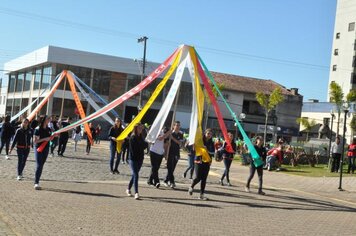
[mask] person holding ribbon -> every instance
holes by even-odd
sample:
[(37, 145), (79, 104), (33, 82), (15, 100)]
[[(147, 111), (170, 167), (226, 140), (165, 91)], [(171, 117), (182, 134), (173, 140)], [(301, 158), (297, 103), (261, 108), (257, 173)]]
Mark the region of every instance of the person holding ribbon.
[[(257, 167), (256, 167), (254, 162), (252, 158), (251, 157), (252, 160), (250, 164), (250, 174), (248, 178), (247, 183), (245, 187), (245, 191), (248, 192), (250, 192), (250, 183), (253, 178), (256, 171), (257, 170), (259, 181), (259, 183), (258, 194), (262, 195), (266, 195), (265, 194), (262, 190), (263, 176), (263, 164)], [(266, 150), (264, 146), (263, 148), (263, 139), (261, 136), (257, 136), (255, 139), (255, 141), (254, 146), (261, 159), (262, 159), (264, 163), (266, 160)]]
[(227, 149), (227, 142), (225, 141), (222, 148), (224, 149), (223, 158), (223, 160), (225, 168), (224, 172), (220, 180), (220, 183), (223, 187), (224, 183), (223, 181), (226, 176), (228, 186), (232, 186), (231, 185), (229, 177), (229, 173), (232, 162), (234, 158), (234, 154), (236, 153), (237, 147), (234, 138), (233, 134), (230, 131), (228, 134), (228, 138), (232, 147), (232, 152)]
[[(36, 164), (35, 178), (34, 187), (35, 190), (40, 190), (41, 188), (39, 184), (40, 178), (42, 173), (43, 167), (47, 159), (49, 151), (49, 142), (54, 138), (52, 137), (51, 136), (51, 131), (49, 127), (48, 126), (50, 119), (51, 118), (45, 115), (40, 118), (40, 122), (38, 127), (34, 130), (34, 149)], [(44, 141), (46, 144), (43, 150), (38, 149)]]
[[(115, 120), (115, 124), (110, 128), (108, 136), (109, 136), (110, 144), (110, 164), (109, 162), (110, 168), (110, 173), (113, 174), (117, 174), (121, 173), (118, 171), (119, 163), (120, 165), (121, 151), (120, 154), (117, 150), (117, 144), (116, 140), (119, 135), (123, 132), (122, 123), (121, 119), (117, 118)], [(116, 161), (114, 166), (114, 164), (115, 158), (116, 156)]]
[(134, 127), (134, 129), (131, 136), (129, 140), (129, 151), (130, 153), (129, 158), (129, 162), (132, 174), (131, 180), (130, 180), (126, 193), (128, 196), (132, 196), (131, 191), (132, 185), (134, 185), (135, 194), (135, 198), (136, 200), (140, 199), (140, 197), (138, 191), (138, 186), (139, 172), (142, 166), (144, 158), (144, 151), (147, 147), (148, 145), (146, 141), (144, 140), (142, 132), (144, 128), (142, 124), (141, 123), (137, 123)]
[(209, 199), (204, 196), (205, 191), (206, 183), (207, 178), (209, 173), (210, 167), (215, 151), (214, 143), (212, 137), (212, 130), (210, 129), (206, 129), (205, 134), (203, 137), (203, 141), (204, 145), (207, 150), (209, 155), (209, 159), (206, 159), (201, 156), (195, 156), (194, 164), (195, 174), (195, 178), (194, 178), (190, 187), (188, 191), (189, 195), (192, 195), (195, 185), (201, 182), (200, 195), (199, 199), (203, 200), (207, 200)]
[(30, 150), (33, 133), (32, 129), (29, 126), (29, 121), (26, 117), (22, 122), (21, 126), (16, 131), (9, 153), (11, 154), (11, 153), (14, 148), (16, 144), (17, 146), (18, 163), (17, 170), (17, 180), (19, 181), (23, 179), (23, 173)]

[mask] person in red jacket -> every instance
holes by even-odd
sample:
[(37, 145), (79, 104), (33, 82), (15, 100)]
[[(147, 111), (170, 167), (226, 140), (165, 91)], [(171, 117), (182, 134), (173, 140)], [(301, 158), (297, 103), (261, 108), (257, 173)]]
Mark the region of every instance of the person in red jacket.
[(348, 160), (348, 169), (347, 173), (350, 173), (350, 170), (352, 174), (354, 174), (355, 168), (356, 151), (356, 139), (354, 136), (352, 143), (349, 145), (347, 154)]

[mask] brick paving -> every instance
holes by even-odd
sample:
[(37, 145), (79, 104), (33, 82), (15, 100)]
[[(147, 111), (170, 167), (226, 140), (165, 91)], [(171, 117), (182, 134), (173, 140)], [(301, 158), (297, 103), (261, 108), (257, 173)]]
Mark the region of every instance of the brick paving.
[[(70, 143), (68, 146), (67, 157), (50, 157), (44, 167), (41, 184), (44, 190), (38, 191), (33, 190), (34, 164), (33, 152), (31, 153), (24, 173), (25, 181), (16, 181), (16, 170), (17, 158), (13, 155), (11, 160), (0, 159), (0, 235), (174, 235), (346, 235), (355, 235), (356, 227), (354, 223), (356, 207), (354, 178), (345, 178), (345, 192), (337, 191), (334, 178), (307, 178), (287, 175), (283, 173), (265, 172), (266, 197), (256, 194), (256, 189), (252, 188), (252, 193), (245, 193), (243, 187), (249, 169), (234, 163), (231, 170), (232, 187), (217, 185), (222, 169), (222, 163), (213, 163), (211, 174), (208, 179), (207, 194), (209, 201), (197, 200), (198, 193), (194, 193), (193, 198), (187, 195), (189, 180), (180, 177), (187, 163), (182, 159), (176, 169), (177, 189), (173, 190), (164, 187), (156, 189), (146, 184), (149, 168), (148, 159), (146, 159), (140, 175), (140, 194), (143, 200), (137, 201), (125, 195), (125, 190), (128, 183), (130, 170), (127, 165), (120, 164), (120, 175), (110, 175), (108, 164), (108, 142), (94, 146), (90, 155), (84, 155), (84, 140), (75, 154)], [(160, 170), (160, 177), (165, 176), (166, 168)]]

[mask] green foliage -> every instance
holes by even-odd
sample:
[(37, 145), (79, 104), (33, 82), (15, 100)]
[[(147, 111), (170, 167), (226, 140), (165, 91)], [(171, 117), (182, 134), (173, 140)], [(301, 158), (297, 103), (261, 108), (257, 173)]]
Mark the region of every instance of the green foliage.
[(302, 118), (297, 118), (296, 122), (299, 124), (301, 124), (304, 128), (305, 126), (305, 130), (309, 133), (312, 128), (312, 127), (316, 125), (318, 123), (313, 119), (309, 120), (309, 118), (305, 117), (300, 117)]
[(352, 102), (356, 102), (356, 90), (354, 89), (353, 89), (347, 94), (346, 98), (347, 102), (351, 103)]
[(261, 106), (265, 109), (267, 113), (271, 111), (274, 108), (280, 103), (283, 102), (284, 98), (280, 87), (275, 88), (271, 94), (272, 95), (268, 95), (261, 92), (257, 92), (256, 95), (256, 99)]
[[(218, 91), (214, 85), (209, 80), (209, 84), (212, 89), (212, 91), (215, 97), (218, 97), (219, 94)], [(222, 83), (216, 83), (218, 88), (220, 92), (224, 90), (225, 89), (225, 85)], [(205, 98), (206, 96), (206, 101), (209, 105), (211, 104), (210, 97), (208, 95), (206, 90), (204, 90)]]
[(335, 82), (331, 82), (330, 85), (329, 95), (330, 97), (330, 102), (331, 102), (335, 103), (337, 107), (341, 109), (343, 102), (343, 100), (344, 94), (340, 85), (339, 85)]

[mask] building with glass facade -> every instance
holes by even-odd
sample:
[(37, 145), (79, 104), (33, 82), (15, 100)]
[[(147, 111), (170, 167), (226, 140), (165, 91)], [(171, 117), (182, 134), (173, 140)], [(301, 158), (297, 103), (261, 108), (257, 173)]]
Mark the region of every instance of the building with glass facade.
[[(59, 73), (63, 70), (70, 70), (102, 97), (110, 102), (118, 97), (136, 85), (141, 81), (141, 64), (135, 60), (130, 59), (51, 46), (47, 46), (6, 63), (3, 68), (8, 72), (8, 85), (5, 110), (0, 111), (1, 115), (7, 113), (13, 115), (17, 113), (38, 97), (44, 98), (48, 91), (42, 94), (43, 89), (47, 88)], [(275, 134), (290, 136), (298, 134), (299, 128), (295, 121), (300, 116), (303, 96), (299, 95), (297, 89), (287, 89), (272, 81), (219, 73), (214, 72), (213, 76), (218, 83), (224, 84), (223, 94), (236, 114), (245, 113), (246, 117), (242, 121), (247, 132), (255, 134), (260, 132), (260, 126), (264, 124), (264, 114), (262, 109), (256, 102), (255, 95), (257, 91), (271, 92), (275, 87), (281, 87), (286, 99), (284, 104), (278, 106), (269, 120), (269, 124)], [(74, 100), (68, 84), (63, 80), (54, 95), (40, 112), (42, 114), (76, 117)], [(176, 120), (181, 120), (182, 128), (187, 129), (189, 125), (192, 101), (192, 88), (189, 73), (184, 72), (178, 98)], [(137, 113), (138, 95), (125, 102), (115, 109), (127, 124)], [(151, 124), (156, 116), (172, 83), (171, 79), (141, 122)], [(212, 106), (207, 106), (207, 126), (218, 129), (218, 124)], [(220, 101), (222, 112), (228, 128), (231, 132), (237, 130), (228, 111)], [(144, 105), (161, 79), (157, 79), (142, 92), (142, 99)], [(150, 73), (160, 65), (149, 61), (146, 65), (146, 74)], [(81, 100), (87, 114), (94, 112), (92, 107), (85, 101)], [(173, 114), (172, 110), (167, 119), (167, 124), (171, 121)], [(33, 105), (32, 109), (38, 104)]]

